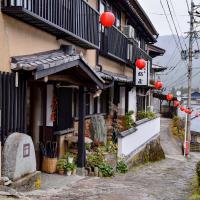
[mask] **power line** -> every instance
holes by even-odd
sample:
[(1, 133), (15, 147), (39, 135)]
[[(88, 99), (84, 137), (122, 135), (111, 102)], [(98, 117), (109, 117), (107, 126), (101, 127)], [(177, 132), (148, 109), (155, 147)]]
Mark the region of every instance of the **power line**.
[(173, 37), (175, 42), (178, 49), (180, 50), (179, 44), (178, 43), (176, 39), (172, 28), (169, 20), (165, 10), (164, 6), (162, 2), (162, 0), (160, 0), (160, 3), (163, 10), (168, 24)]
[[(170, 1), (172, 8), (174, 14), (177, 22), (178, 26), (180, 32), (183, 33), (183, 32), (181, 28), (177, 17), (176, 12), (174, 8), (174, 6), (172, 2), (172, 0), (170, 0)], [(186, 50), (188, 49), (184, 38), (183, 40)]]
[(166, 0), (167, 5), (169, 10), (172, 21), (174, 25), (174, 26), (178, 39), (181, 49), (182, 51), (183, 49), (180, 38), (178, 32), (174, 19), (172, 13), (168, 0)]
[[(154, 15), (165, 16), (165, 14), (163, 13), (158, 13), (152, 12), (148, 14)], [(178, 16), (183, 17), (187, 17), (189, 16), (185, 14), (185, 16), (183, 13), (182, 15), (176, 15)], [(171, 14), (166, 14), (169, 16)]]
[(183, 79), (184, 78), (185, 79), (186, 78), (187, 81), (187, 77), (184, 77), (184, 76), (188, 74), (186, 73), (182, 75), (177, 79), (171, 83), (169, 83), (165, 86), (168, 87), (169, 87), (179, 83), (179, 81), (182, 81)]
[(188, 0), (186, 0), (186, 4), (187, 6), (188, 12), (190, 12), (189, 9), (190, 11)]
[[(176, 26), (175, 22), (173, 18), (172, 14), (168, 1), (166, 0), (167, 2), (171, 17), (174, 24), (174, 26), (176, 30), (177, 35), (179, 43), (178, 45), (178, 43), (175, 36), (171, 25), (167, 15), (166, 16), (166, 12), (164, 6), (162, 2), (162, 0), (160, 0), (160, 3), (164, 12), (167, 22), (171, 31), (175, 42), (178, 50), (179, 50), (179, 53), (183, 50), (181, 42)], [(175, 67), (171, 68), (169, 72), (168, 73), (172, 72), (177, 67), (180, 62), (180, 60), (176, 65)], [(184, 63), (187, 68), (187, 63), (184, 59)], [(179, 45), (180, 43), (180, 47)]]

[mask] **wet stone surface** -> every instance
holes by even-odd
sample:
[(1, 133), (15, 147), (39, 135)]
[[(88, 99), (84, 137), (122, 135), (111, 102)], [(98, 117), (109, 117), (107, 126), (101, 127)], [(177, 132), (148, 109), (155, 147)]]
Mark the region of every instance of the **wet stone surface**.
[(118, 175), (111, 179), (87, 178), (83, 180), (71, 187), (63, 190), (53, 195), (49, 196), (31, 197), (34, 199), (38, 199), (45, 200), (49, 199), (56, 200), (56, 199), (61, 200), (61, 199), (74, 200), (81, 199), (86, 200), (98, 200), (96, 199), (105, 200), (171, 200), (182, 200), (187, 199), (190, 194), (190, 184), (194, 171), (195, 162), (189, 161), (181, 161), (173, 159), (167, 159), (160, 162), (147, 165), (134, 169), (124, 176), (122, 175)]
[(125, 175), (117, 175), (113, 178), (104, 179), (96, 178), (85, 178), (71, 185), (56, 189), (47, 190), (43, 192), (39, 191), (35, 191), (31, 193), (27, 193), (26, 195), (29, 199), (40, 200), (111, 200), (187, 200), (190, 195), (190, 187), (192, 179), (195, 173), (195, 164), (200, 158), (200, 154), (192, 154), (190, 160), (185, 160), (181, 155), (176, 143), (170, 135), (169, 128), (170, 121), (162, 119), (161, 128), (161, 144), (164, 144), (164, 150), (166, 154), (166, 159), (159, 162), (149, 164), (135, 168)]
[(126, 175), (118, 175), (111, 179), (87, 178), (77, 183), (71, 187), (62, 189), (63, 190), (48, 196), (33, 197), (35, 199), (46, 200), (50, 199), (55, 200), (65, 200), (78, 200), (76, 199), (85, 200), (154, 200), (187, 200), (190, 195), (190, 187), (192, 179), (195, 173), (195, 165), (198, 160), (200, 160), (200, 154), (193, 154), (187, 162), (181, 155), (181, 150), (172, 136), (169, 130), (170, 120), (166, 119), (161, 119), (161, 143), (166, 155), (166, 159), (159, 162), (147, 164), (147, 165), (138, 167), (132, 170)]

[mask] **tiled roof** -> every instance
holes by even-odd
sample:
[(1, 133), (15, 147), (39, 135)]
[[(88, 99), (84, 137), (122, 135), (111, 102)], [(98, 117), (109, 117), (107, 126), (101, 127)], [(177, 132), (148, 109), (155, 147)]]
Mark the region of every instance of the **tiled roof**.
[(62, 64), (67, 63), (71, 61), (77, 60), (81, 58), (81, 56), (77, 54), (69, 55), (68, 55), (62, 50), (55, 50), (51, 51), (45, 52), (31, 55), (14, 57), (12, 58), (11, 67), (12, 70), (25, 70), (30, 71), (35, 70), (37, 69), (38, 71), (41, 70), (57, 66)]
[[(54, 68), (54, 67), (62, 65), (69, 62), (81, 60), (83, 63), (87, 65), (87, 63), (85, 60), (81, 55), (76, 53), (66, 54), (66, 52), (61, 49), (57, 50), (56, 50), (39, 53), (31, 55), (22, 56), (12, 57), (11, 65), (11, 69), (15, 71), (23, 70), (28, 71), (34, 71), (34, 70), (38, 72), (45, 70)], [(111, 80), (111, 82), (114, 78), (114, 81), (125, 83), (133, 83), (133, 82), (132, 78), (130, 78), (124, 75), (118, 74), (108, 71), (102, 70), (104, 71), (95, 71), (91, 68), (88, 66), (93, 73), (103, 81), (103, 79), (106, 80)]]
[(67, 47), (61, 47), (61, 49), (44, 52), (30, 55), (22, 56), (12, 57), (11, 65), (11, 69), (14, 71), (18, 71), (22, 70), (29, 71), (35, 71), (34, 75), (36, 80), (45, 77), (74, 67), (78, 67), (92, 79), (99, 87), (103, 88), (105, 83), (105, 81), (88, 65), (86, 61), (81, 54), (77, 54), (74, 49), (71, 49)]
[(133, 83), (133, 79), (128, 77), (128, 76), (123, 75), (115, 73), (108, 71), (105, 70), (101, 71), (96, 71), (97, 74), (102, 78), (106, 80), (113, 80), (114, 78), (114, 81), (125, 83)]

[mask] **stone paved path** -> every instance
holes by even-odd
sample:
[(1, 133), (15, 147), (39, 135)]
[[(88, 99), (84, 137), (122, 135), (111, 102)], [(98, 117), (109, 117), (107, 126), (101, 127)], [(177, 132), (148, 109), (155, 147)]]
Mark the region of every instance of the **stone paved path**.
[[(187, 200), (190, 193), (190, 185), (192, 177), (194, 173), (195, 164), (198, 159), (199, 155), (193, 154), (190, 160), (186, 161), (181, 154), (181, 149), (177, 145), (169, 130), (170, 120), (166, 119), (161, 119), (161, 143), (166, 154), (167, 158), (163, 161), (139, 167), (134, 169), (124, 176), (118, 175), (112, 179), (87, 178), (77, 183), (71, 187), (67, 188), (63, 188), (62, 191), (52, 191), (53, 194), (49, 196), (47, 194), (36, 198), (41, 200), (65, 200), (78, 200), (76, 199), (85, 200), (154, 200)], [(36, 199), (33, 195), (32, 198)]]
[(35, 192), (28, 196), (32, 199), (43, 200), (114, 200), (187, 200), (190, 193), (190, 186), (192, 178), (194, 174), (195, 163), (200, 160), (200, 156), (197, 154), (192, 154), (191, 158), (187, 161), (181, 156), (181, 150), (176, 145), (176, 141), (171, 136), (168, 130), (170, 121), (166, 119), (162, 119), (161, 134), (161, 139), (162, 145), (167, 156), (167, 158), (161, 162), (153, 163), (133, 169), (127, 175), (118, 175), (112, 179), (86, 178), (71, 186), (63, 188), (59, 190), (51, 190), (44, 192)]

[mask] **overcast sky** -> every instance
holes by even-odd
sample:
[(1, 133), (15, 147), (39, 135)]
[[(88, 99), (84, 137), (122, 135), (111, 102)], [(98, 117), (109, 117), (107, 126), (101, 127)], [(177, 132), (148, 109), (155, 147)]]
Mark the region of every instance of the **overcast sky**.
[[(149, 17), (156, 28), (160, 35), (167, 35), (171, 34), (171, 32), (165, 16), (163, 15), (164, 13), (160, 3), (160, 0), (138, 0), (138, 1), (146, 12)], [(181, 30), (183, 33), (188, 31), (189, 30), (189, 26), (187, 22), (189, 21), (189, 14), (188, 16), (186, 1), (184, 0), (171, 0), (175, 10), (177, 18), (181, 28)], [(166, 2), (166, 0), (162, 0), (165, 9), (167, 13), (170, 20), (170, 22), (174, 31), (174, 27), (170, 17), (168, 8)], [(174, 14), (173, 14), (176, 21), (176, 24), (178, 24), (176, 18)], [(190, 3), (190, 0), (187, 1)], [(169, 2), (170, 4), (170, 0), (168, 0)]]

